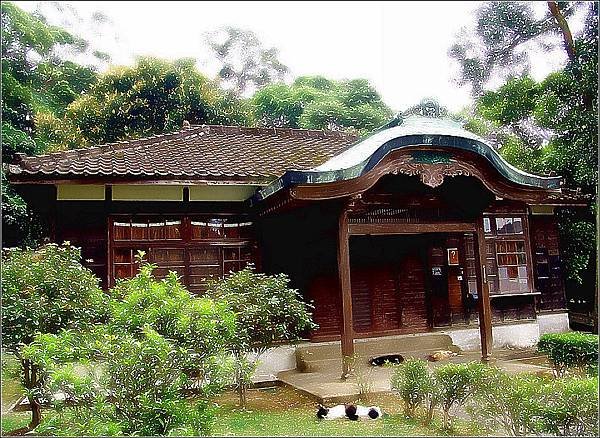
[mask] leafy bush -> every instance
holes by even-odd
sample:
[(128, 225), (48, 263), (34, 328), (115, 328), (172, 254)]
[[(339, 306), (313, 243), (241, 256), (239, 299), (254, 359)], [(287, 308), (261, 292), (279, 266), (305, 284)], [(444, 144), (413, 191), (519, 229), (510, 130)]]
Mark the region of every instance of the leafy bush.
[(12, 249), (3, 251), (2, 264), (2, 347), (20, 359), (23, 383), (28, 392), (29, 401), (32, 408), (32, 420), (28, 429), (36, 428), (41, 418), (41, 412), (38, 397), (45, 375), (38, 364), (23, 356), (23, 349), (32, 343), (36, 334), (54, 334), (66, 329), (82, 331), (96, 322), (102, 321), (106, 316), (105, 295), (99, 288), (99, 281), (90, 270), (81, 265), (80, 249), (66, 243), (62, 245), (52, 244), (45, 245), (37, 249)]
[[(102, 435), (119, 434), (149, 435), (186, 434), (207, 434), (211, 424), (211, 408), (208, 399), (222, 388), (233, 367), (224, 358), (236, 334), (236, 317), (225, 302), (192, 296), (181, 284), (173, 271), (164, 280), (156, 280), (152, 274), (155, 266), (142, 262), (140, 253), (140, 271), (134, 278), (120, 282), (111, 292), (114, 297), (109, 306), (110, 312), (108, 322), (86, 333), (77, 333), (66, 330), (56, 335), (39, 335), (26, 352), (28, 358), (48, 366), (50, 376), (45, 386), (48, 394), (61, 390), (68, 398), (58, 404), (61, 414), (45, 426), (54, 432), (67, 422), (75, 419), (74, 425), (68, 425), (61, 434), (77, 435), (87, 427), (102, 431)], [(77, 374), (67, 363), (83, 359), (95, 359), (100, 365), (88, 362)], [(186, 398), (192, 389), (200, 392), (194, 400)], [(104, 406), (109, 400), (111, 406)]]
[(545, 434), (564, 436), (596, 436), (598, 431), (598, 379), (573, 377), (560, 379), (545, 378), (527, 374), (510, 375), (492, 367), (486, 379), (486, 384), (477, 392), (472, 404), (468, 408), (473, 419), (491, 431), (500, 428), (507, 433), (514, 436)]
[(183, 372), (179, 359), (182, 355), (169, 341), (147, 326), (143, 331), (142, 339), (125, 338), (113, 347), (107, 362), (107, 371), (110, 377), (109, 387), (111, 397), (126, 434), (139, 434), (143, 436), (164, 435), (174, 428), (188, 426), (197, 433), (207, 433), (210, 420), (206, 402), (193, 404), (185, 398), (183, 391), (189, 383), (190, 378)]
[(303, 334), (315, 328), (310, 311), (312, 306), (304, 302), (302, 295), (295, 289), (289, 287), (289, 279), (285, 274), (271, 275), (255, 272), (253, 266), (249, 266), (222, 279), (211, 282), (205, 296), (217, 301), (226, 301), (235, 313), (237, 320), (237, 331), (232, 343), (232, 348), (235, 360), (235, 379), (242, 407), (246, 404), (246, 391), (261, 354), (274, 345), (283, 342), (291, 342), (301, 339)]
[(501, 428), (503, 432), (516, 436), (534, 434), (537, 429), (536, 420), (539, 414), (539, 400), (543, 379), (536, 376), (523, 374), (519, 375), (509, 375), (496, 368), (489, 368), (484, 385), (480, 386), (480, 390), (476, 391), (473, 402), (468, 406), (468, 410), (474, 420), (489, 430), (497, 430)]
[(435, 377), (435, 385), (440, 389), (439, 399), (443, 412), (443, 421), (444, 427), (449, 427), (450, 421), (450, 410), (454, 407), (459, 406), (463, 406), (469, 397), (473, 395), (479, 388), (486, 386), (485, 381), (487, 366), (477, 362), (462, 364), (449, 364), (443, 365), (436, 369), (434, 373)]
[(555, 334), (545, 334), (541, 336), (538, 345), (539, 351), (547, 354), (549, 359), (553, 365), (555, 373), (559, 377), (564, 375), (569, 368), (574, 368), (584, 371), (592, 372), (595, 366), (597, 370), (598, 358), (598, 335), (575, 332)]
[(547, 385), (547, 395), (540, 404), (540, 419), (538, 428), (540, 432), (553, 434), (559, 436), (598, 436), (598, 378), (572, 378), (556, 379)]
[[(406, 415), (414, 418), (417, 408), (427, 401), (431, 401), (430, 406), (434, 406), (437, 400), (435, 383), (430, 372), (426, 361), (418, 359), (409, 359), (395, 368), (391, 380), (391, 386), (400, 396), (404, 402)], [(432, 413), (433, 408), (429, 411)]]

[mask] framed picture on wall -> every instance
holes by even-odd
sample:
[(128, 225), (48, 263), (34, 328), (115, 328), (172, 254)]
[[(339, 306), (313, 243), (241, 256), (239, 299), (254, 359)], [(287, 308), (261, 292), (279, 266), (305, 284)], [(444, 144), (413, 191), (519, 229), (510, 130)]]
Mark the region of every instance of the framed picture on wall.
[(458, 248), (449, 248), (447, 249), (448, 257), (448, 265), (451, 266), (455, 266), (459, 265), (459, 261)]

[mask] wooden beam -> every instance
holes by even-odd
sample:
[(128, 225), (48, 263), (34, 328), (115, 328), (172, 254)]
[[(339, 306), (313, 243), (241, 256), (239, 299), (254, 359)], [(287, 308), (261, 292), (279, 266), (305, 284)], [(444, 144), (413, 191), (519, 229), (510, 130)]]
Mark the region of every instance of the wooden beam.
[(475, 247), (477, 263), (477, 267), (476, 271), (479, 297), (478, 296), (479, 319), (481, 350), (481, 360), (486, 363), (491, 360), (493, 340), (492, 333), (491, 308), (489, 289), (487, 277), (486, 245), (483, 224), (483, 216), (478, 220), (477, 227), (476, 243)]
[(447, 222), (445, 223), (393, 223), (349, 224), (348, 226), (350, 235), (382, 235), (405, 234), (410, 234), (443, 232), (447, 233), (460, 232), (476, 232), (476, 224), (468, 222), (463, 223), (455, 222)]
[(352, 358), (354, 355), (354, 340), (352, 310), (351, 282), (350, 275), (349, 239), (348, 226), (348, 212), (345, 207), (340, 214), (338, 236), (338, 269), (339, 281), (342, 298), (342, 333), (341, 340), (342, 362), (342, 379), (347, 378), (352, 372)]

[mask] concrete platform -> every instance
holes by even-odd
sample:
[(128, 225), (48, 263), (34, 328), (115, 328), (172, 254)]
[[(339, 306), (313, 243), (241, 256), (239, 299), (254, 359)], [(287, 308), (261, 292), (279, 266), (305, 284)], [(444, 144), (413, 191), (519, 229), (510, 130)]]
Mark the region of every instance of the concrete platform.
[[(331, 404), (356, 402), (367, 394), (387, 393), (391, 392), (390, 379), (393, 371), (392, 367), (373, 367), (362, 361), (357, 362), (355, 375), (345, 381), (341, 380), (341, 361), (338, 355), (337, 363), (332, 363), (327, 368), (320, 367), (314, 372), (302, 372), (298, 369), (280, 372), (278, 376), (279, 381), (296, 389), (310, 396), (320, 403)], [(514, 350), (504, 349), (494, 351), (494, 364), (509, 373), (520, 373), (524, 372), (537, 373), (545, 373), (551, 370), (544, 356), (540, 356), (534, 349), (528, 349)], [(480, 352), (471, 351), (462, 353), (449, 359), (438, 362), (430, 362), (429, 366), (433, 368), (448, 363), (461, 363), (480, 360)], [(415, 357), (423, 357), (424, 354)]]

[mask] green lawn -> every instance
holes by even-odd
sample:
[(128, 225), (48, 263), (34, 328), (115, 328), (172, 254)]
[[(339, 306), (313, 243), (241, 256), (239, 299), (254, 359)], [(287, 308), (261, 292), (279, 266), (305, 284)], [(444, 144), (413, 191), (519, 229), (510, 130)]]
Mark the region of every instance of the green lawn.
[(23, 388), (19, 379), (19, 365), (17, 360), (14, 356), (4, 353), (2, 356), (2, 374), (1, 397), (2, 414), (1, 419), (1, 429), (3, 433), (22, 427), (27, 425), (30, 420), (30, 414), (27, 412), (7, 412), (8, 408), (23, 395)]
[(232, 393), (226, 393), (217, 400), (221, 407), (212, 431), (215, 436), (426, 436), (449, 435), (478, 435), (482, 433), (465, 421), (458, 421), (454, 430), (443, 430), (438, 422), (426, 427), (421, 421), (406, 419), (402, 413), (402, 402), (392, 395), (373, 396), (366, 404), (375, 404), (381, 407), (386, 415), (382, 419), (373, 421), (327, 420), (317, 420), (316, 415), (316, 403), (292, 390), (285, 388), (278, 388), (269, 390), (253, 390), (248, 395), (248, 409), (244, 411), (236, 405), (236, 396)]
[[(248, 408), (242, 411), (237, 404), (237, 394), (231, 391), (226, 392), (214, 400), (219, 406), (211, 434), (217, 436), (427, 436), (450, 435), (478, 435), (482, 433), (466, 421), (458, 421), (452, 431), (443, 430), (437, 422), (430, 426), (425, 426), (421, 421), (406, 419), (402, 413), (402, 402), (393, 395), (381, 395), (373, 397), (363, 404), (380, 406), (385, 414), (383, 419), (373, 421), (321, 420), (316, 419), (316, 403), (311, 399), (287, 387), (278, 387), (258, 390), (250, 390), (248, 396)], [(2, 380), (2, 433), (27, 425), (30, 419), (30, 412), (4, 412), (22, 393), (23, 389), (13, 371), (17, 361), (5, 355), (3, 359)], [(52, 415), (52, 411), (44, 409), (43, 416)]]

